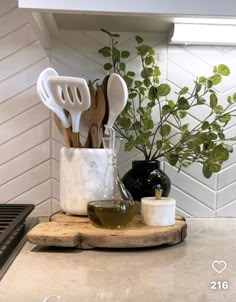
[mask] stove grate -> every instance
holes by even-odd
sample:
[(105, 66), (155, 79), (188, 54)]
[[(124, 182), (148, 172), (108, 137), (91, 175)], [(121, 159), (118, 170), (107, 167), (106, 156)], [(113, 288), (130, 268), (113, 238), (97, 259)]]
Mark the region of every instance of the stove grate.
[(0, 204), (0, 269), (8, 259), (11, 254), (14, 250), (24, 235), (25, 223), (26, 218), (34, 208), (34, 205), (28, 204)]

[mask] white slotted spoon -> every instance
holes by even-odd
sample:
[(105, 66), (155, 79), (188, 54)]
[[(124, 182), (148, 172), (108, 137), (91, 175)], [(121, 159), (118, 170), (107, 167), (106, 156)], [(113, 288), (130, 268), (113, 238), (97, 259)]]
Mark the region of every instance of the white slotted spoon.
[(106, 135), (110, 134), (114, 135), (114, 132), (111, 130), (118, 116), (122, 111), (126, 105), (128, 97), (128, 91), (127, 86), (125, 82), (121, 76), (115, 73), (111, 74), (108, 80), (107, 87), (107, 95), (109, 106), (109, 115), (107, 123), (105, 126), (105, 133)]
[(50, 94), (50, 90), (48, 86), (48, 79), (50, 76), (54, 76), (58, 77), (58, 73), (52, 68), (47, 68), (41, 72), (38, 78), (37, 83), (37, 91), (38, 95), (45, 106), (55, 113), (62, 123), (62, 129), (65, 141), (65, 145), (70, 148), (70, 140), (69, 135), (65, 128), (70, 128), (71, 124), (64, 111), (61, 107), (57, 105), (57, 104)]
[[(70, 113), (72, 122), (72, 129), (73, 133), (79, 133), (79, 129), (81, 114), (85, 110), (89, 109), (91, 102), (90, 94), (88, 86), (85, 80), (81, 78), (60, 76), (61, 77), (52, 76), (48, 78), (48, 86), (51, 93), (57, 105), (65, 109)], [(74, 147), (79, 146), (79, 141), (74, 142)], [(78, 137), (76, 135), (76, 140)]]

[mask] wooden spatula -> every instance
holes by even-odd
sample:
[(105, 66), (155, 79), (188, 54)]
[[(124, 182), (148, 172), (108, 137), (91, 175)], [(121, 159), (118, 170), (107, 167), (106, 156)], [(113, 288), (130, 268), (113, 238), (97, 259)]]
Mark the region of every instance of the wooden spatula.
[(89, 87), (91, 99), (91, 105), (89, 109), (89, 110), (83, 112), (83, 116), (89, 128), (89, 131), (87, 140), (85, 144), (85, 147), (89, 148), (90, 140), (91, 142), (91, 147), (94, 148), (99, 148), (99, 130), (101, 126), (105, 113), (105, 100), (102, 88), (101, 87), (97, 85), (97, 90), (95, 91), (91, 82), (90, 80), (89, 82)]
[(65, 147), (70, 148), (71, 146), (70, 136), (69, 135), (68, 130), (66, 130), (66, 129), (57, 115), (54, 112), (54, 120), (58, 129), (60, 132), (64, 137), (64, 139)]

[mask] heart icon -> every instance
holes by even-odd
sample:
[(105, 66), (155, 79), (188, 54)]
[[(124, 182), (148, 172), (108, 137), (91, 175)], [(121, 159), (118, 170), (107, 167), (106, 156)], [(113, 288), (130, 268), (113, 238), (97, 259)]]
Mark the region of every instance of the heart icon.
[(220, 261), (216, 260), (212, 262), (212, 268), (219, 274), (223, 272), (227, 267), (227, 263), (225, 261), (221, 260)]

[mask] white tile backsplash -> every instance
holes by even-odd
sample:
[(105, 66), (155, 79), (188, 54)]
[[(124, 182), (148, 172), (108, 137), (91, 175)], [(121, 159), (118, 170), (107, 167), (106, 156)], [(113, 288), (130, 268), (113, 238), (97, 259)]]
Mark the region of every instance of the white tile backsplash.
[[(59, 165), (60, 149), (63, 144), (63, 139), (54, 122), (52, 114), (40, 103), (36, 91), (36, 83), (39, 73), (48, 66), (53, 66), (62, 75), (78, 76), (93, 80), (98, 79), (102, 80), (106, 73), (103, 69), (103, 65), (106, 60), (98, 54), (98, 49), (108, 44), (107, 36), (99, 31), (62, 31), (60, 37), (52, 37), (52, 48), (49, 54), (42, 48), (24, 15), (17, 8), (17, 0), (1, 1), (0, 8), (0, 177), (0, 202), (19, 203), (33, 203), (37, 206), (32, 215), (48, 215), (60, 209), (59, 204)], [(230, 159), (223, 167), (222, 171), (208, 180), (202, 176), (202, 166), (195, 164), (179, 173), (174, 168), (165, 163), (164, 169), (171, 179), (173, 184), (170, 195), (177, 199), (177, 213), (184, 216), (207, 217), (236, 217), (236, 156), (234, 153)], [(236, 47), (184, 46), (167, 46), (167, 36), (161, 34), (151, 33), (138, 34), (142, 35), (146, 43), (152, 45), (156, 50), (162, 73), (161, 82), (168, 82), (172, 87), (171, 97), (175, 99), (175, 92), (184, 86), (194, 87), (194, 78), (203, 75), (210, 76), (214, 65), (222, 63), (229, 65), (231, 69), (231, 77), (226, 78), (223, 84), (218, 86), (216, 90), (221, 93), (220, 102), (226, 104), (227, 95), (236, 92), (236, 63), (235, 59)], [(124, 49), (130, 50), (132, 56), (127, 59), (127, 66), (138, 73), (141, 67), (140, 61), (134, 50), (136, 33), (120, 33), (121, 37), (119, 45)], [(143, 158), (137, 150), (130, 153), (120, 150), (118, 161), (120, 174), (123, 175), (131, 166), (132, 160)], [(195, 109), (185, 121), (194, 124), (209, 112), (207, 105), (203, 110)], [(235, 136), (236, 130), (236, 121), (229, 123), (228, 136)], [(153, 115), (157, 121), (159, 115), (157, 110)]]

